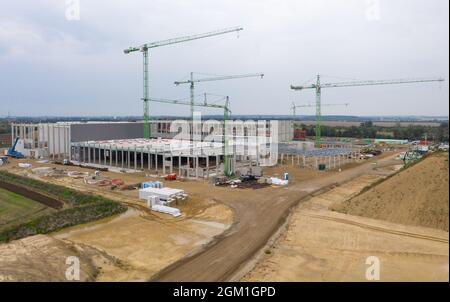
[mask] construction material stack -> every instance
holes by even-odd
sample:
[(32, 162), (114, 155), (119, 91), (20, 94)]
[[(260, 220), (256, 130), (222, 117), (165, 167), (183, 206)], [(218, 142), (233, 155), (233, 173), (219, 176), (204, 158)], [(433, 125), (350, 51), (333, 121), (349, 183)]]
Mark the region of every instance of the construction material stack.
[(160, 203), (164, 205), (169, 204), (173, 202), (184, 201), (188, 196), (185, 192), (185, 191), (180, 189), (166, 188), (158, 188), (146, 187), (148, 188), (143, 188), (139, 190), (139, 199), (148, 200), (149, 197), (153, 196), (157, 196), (159, 199)]

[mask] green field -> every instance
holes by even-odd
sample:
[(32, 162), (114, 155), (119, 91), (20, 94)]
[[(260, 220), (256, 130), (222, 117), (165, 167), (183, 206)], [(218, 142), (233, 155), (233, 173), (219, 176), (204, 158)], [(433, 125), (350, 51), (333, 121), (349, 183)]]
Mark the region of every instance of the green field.
[(20, 187), (27, 191), (38, 195), (29, 195), (34, 196), (38, 199), (46, 197), (45, 202), (50, 204), (54, 203), (56, 208), (63, 204), (63, 208), (56, 210), (45, 208), (40, 209), (37, 203), (22, 196), (3, 191), (5, 195), (0, 197), (0, 242), (6, 242), (38, 234), (45, 234), (59, 230), (63, 228), (85, 223), (125, 212), (127, 207), (118, 202), (106, 198), (102, 196), (84, 193), (70, 188), (49, 183), (28, 177), (10, 173), (4, 170), (0, 170), (0, 182), (17, 187), (21, 193)]
[(33, 219), (50, 213), (56, 211), (42, 204), (9, 191), (0, 188), (0, 231), (13, 226), (28, 222)]

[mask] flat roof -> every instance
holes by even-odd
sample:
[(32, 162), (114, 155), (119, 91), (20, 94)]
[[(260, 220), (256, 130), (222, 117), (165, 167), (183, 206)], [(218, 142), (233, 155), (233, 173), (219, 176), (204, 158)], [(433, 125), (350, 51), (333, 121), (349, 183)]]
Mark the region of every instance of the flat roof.
[(219, 142), (193, 142), (189, 140), (169, 139), (157, 138), (159, 139), (149, 139), (139, 138), (137, 139), (127, 139), (113, 140), (91, 141), (72, 143), (72, 146), (92, 147), (93, 148), (108, 149), (124, 151), (132, 151), (158, 153), (169, 153), (173, 155), (189, 155), (193, 151), (207, 151), (211, 155), (219, 155), (223, 154), (223, 143)]

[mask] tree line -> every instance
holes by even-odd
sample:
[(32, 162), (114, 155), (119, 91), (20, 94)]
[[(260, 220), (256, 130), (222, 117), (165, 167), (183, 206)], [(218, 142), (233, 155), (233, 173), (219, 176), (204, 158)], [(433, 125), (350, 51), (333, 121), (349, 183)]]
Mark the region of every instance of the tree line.
[(10, 124), (6, 121), (0, 121), (0, 134), (10, 134), (11, 132), (11, 128)]
[[(335, 126), (321, 125), (321, 135), (324, 137), (339, 137), (362, 138), (400, 139), (406, 139), (411, 141), (428, 139), (429, 141), (442, 142), (449, 142), (449, 122), (442, 122), (438, 127), (434, 126), (418, 125), (401, 126), (399, 122), (394, 126), (390, 127), (374, 125), (370, 120), (366, 122), (362, 122), (359, 126)], [(315, 125), (309, 125), (301, 124), (300, 128), (306, 131), (306, 136), (315, 136)]]

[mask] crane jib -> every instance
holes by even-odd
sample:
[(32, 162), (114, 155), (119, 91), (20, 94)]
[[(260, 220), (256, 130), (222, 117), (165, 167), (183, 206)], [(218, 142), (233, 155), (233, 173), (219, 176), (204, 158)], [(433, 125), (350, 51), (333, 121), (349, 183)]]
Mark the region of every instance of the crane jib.
[(206, 33), (199, 34), (190, 36), (186, 36), (177, 38), (154, 42), (144, 44), (138, 47), (130, 47), (123, 52), (126, 54), (140, 50), (143, 54), (144, 61), (143, 63), (144, 75), (143, 79), (144, 93), (144, 138), (151, 138), (149, 116), (149, 106), (148, 102), (149, 98), (148, 71), (148, 49), (177, 43), (185, 42), (204, 38), (211, 37), (233, 32), (238, 32), (244, 29), (241, 27), (233, 27)]
[[(330, 83), (326, 83), (322, 84), (320, 81), (320, 75), (317, 75), (316, 83), (308, 86), (296, 86), (292, 85), (290, 86), (292, 90), (315, 89), (316, 91), (316, 105), (315, 103), (316, 111), (316, 141), (315, 146), (320, 149), (321, 143), (321, 128), (320, 124), (321, 116), (321, 106), (323, 106), (321, 103), (321, 88), (346, 87), (362, 86), (383, 85), (403, 84), (414, 83), (437, 82), (441, 82), (445, 80), (442, 78), (426, 78), (404, 79), (382, 80), (354, 81), (344, 82)], [(296, 110), (295, 104), (291, 108), (295, 116), (295, 108)]]

